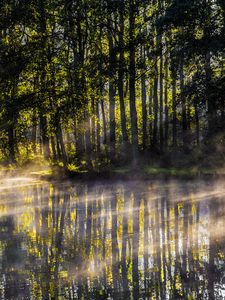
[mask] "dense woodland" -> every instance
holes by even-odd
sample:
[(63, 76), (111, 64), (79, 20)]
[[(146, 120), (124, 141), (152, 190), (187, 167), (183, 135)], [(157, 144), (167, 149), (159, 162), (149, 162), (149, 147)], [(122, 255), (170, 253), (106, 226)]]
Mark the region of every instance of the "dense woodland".
[(102, 164), (130, 163), (134, 165), (142, 158), (150, 159), (157, 157), (176, 158), (177, 153), (200, 153), (200, 157), (210, 152), (222, 152), (225, 140), (224, 130), (225, 120), (224, 94), (225, 90), (225, 2), (220, 0), (31, 0), (1, 0), (0, 6), (0, 153), (2, 162), (16, 163), (40, 157), (67, 167), (85, 165), (88, 169), (97, 168)]

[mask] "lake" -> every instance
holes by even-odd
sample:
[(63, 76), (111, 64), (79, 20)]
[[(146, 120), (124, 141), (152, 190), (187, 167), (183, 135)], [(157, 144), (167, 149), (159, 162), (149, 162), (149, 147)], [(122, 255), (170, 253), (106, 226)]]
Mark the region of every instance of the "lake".
[(225, 299), (225, 185), (223, 181), (182, 181), (176, 180), (156, 181), (84, 182), (44, 182), (30, 178), (1, 179), (0, 192), (0, 300), (21, 299), (170, 299)]

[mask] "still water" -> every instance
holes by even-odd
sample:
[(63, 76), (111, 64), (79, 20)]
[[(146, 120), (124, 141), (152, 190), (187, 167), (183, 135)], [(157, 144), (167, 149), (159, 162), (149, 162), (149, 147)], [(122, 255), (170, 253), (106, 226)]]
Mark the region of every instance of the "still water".
[(0, 300), (17, 299), (135, 299), (225, 299), (225, 182), (146, 181), (76, 183), (77, 182), (58, 183), (36, 182), (28, 178), (15, 178), (10, 180), (2, 180), (0, 187)]

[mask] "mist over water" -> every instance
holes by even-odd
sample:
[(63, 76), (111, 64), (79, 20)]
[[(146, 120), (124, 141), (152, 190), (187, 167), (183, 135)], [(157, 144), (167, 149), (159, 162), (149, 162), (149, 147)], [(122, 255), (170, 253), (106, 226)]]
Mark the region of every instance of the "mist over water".
[(6, 179), (2, 178), (0, 186), (0, 299), (163, 299), (225, 299), (225, 186), (223, 181), (189, 181), (139, 181), (78, 183), (74, 182), (56, 183), (39, 182), (31, 178), (22, 178)]

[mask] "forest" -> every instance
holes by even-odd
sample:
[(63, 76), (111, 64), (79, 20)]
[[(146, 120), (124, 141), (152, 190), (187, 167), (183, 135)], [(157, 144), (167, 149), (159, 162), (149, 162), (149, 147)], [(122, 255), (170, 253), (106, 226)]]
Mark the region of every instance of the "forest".
[(0, 0), (0, 300), (187, 300), (225, 300), (225, 41), (225, 0)]
[(221, 0), (46, 0), (1, 0), (0, 8), (0, 160), (2, 165), (22, 164), (33, 160), (42, 159), (69, 170), (100, 170), (106, 166), (138, 165), (140, 161), (150, 164), (158, 160), (162, 166), (168, 166), (180, 161), (194, 164), (201, 162), (210, 164), (210, 158), (214, 161), (224, 160), (225, 90), (225, 2)]

